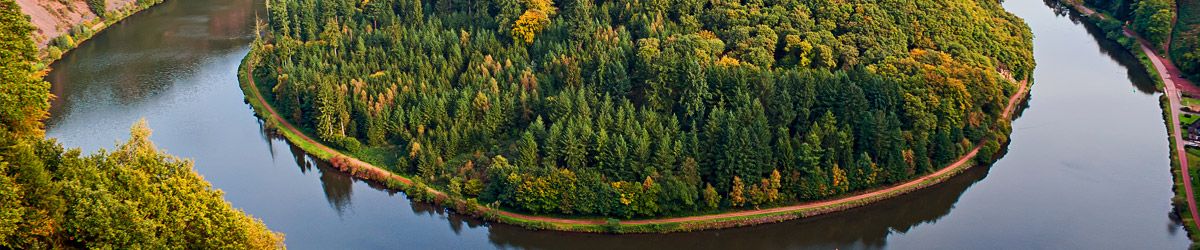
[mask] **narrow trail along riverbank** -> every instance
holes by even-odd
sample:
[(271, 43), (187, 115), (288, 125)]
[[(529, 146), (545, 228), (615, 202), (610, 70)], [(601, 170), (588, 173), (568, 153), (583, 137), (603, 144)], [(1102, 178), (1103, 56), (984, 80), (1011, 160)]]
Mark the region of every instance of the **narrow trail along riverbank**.
[[(1175, 148), (1171, 149), (1176, 151), (1176, 155), (1179, 160), (1181, 173), (1189, 210), (1194, 223), (1200, 223), (1200, 219), (1197, 214), (1197, 207), (1193, 191), (1190, 174), (1187, 154), (1181, 132), (1181, 125), (1177, 122), (1172, 122), (1172, 137), (1175, 142)], [(1153, 53), (1153, 51), (1143, 43), (1140, 47), (1149, 55), (1151, 55), (1151, 60), (1156, 68), (1159, 71), (1165, 86), (1165, 95), (1167, 95), (1169, 101), (1170, 115), (1173, 117), (1179, 117), (1179, 111), (1181, 108), (1181, 92), (1176, 88), (1171, 76), (1175, 75), (1165, 70), (1159, 56)], [(1178, 118), (1172, 118), (1173, 121)], [(1196, 225), (1200, 228), (1200, 224)]]
[[(1180, 117), (1179, 113), (1182, 107), (1181, 103), (1182, 93), (1177, 85), (1195, 86), (1189, 81), (1180, 77), (1181, 73), (1172, 65), (1170, 61), (1164, 61), (1164, 58), (1154, 52), (1143, 40), (1139, 39), (1139, 43), (1142, 50), (1149, 56), (1151, 61), (1158, 72), (1165, 86), (1164, 95), (1168, 96), (1171, 119), (1173, 121)], [(1189, 210), (1194, 223), (1200, 223), (1200, 217), (1197, 213), (1197, 208), (1192, 185), (1187, 154), (1179, 122), (1172, 122), (1172, 137), (1174, 141), (1176, 155), (1180, 163), (1180, 169), (1181, 173)], [(1200, 224), (1196, 225), (1200, 228)]]
[[(1193, 95), (1200, 91), (1198, 87), (1188, 80), (1182, 77), (1182, 72), (1169, 60), (1156, 52), (1146, 40), (1139, 36), (1127, 27), (1123, 27), (1124, 35), (1137, 39), (1140, 48), (1149, 58), (1164, 85), (1164, 94), (1168, 99), (1171, 119), (1168, 121), (1176, 121), (1180, 115), (1182, 95), (1186, 92)], [(1180, 169), (1189, 210), (1193, 221), (1200, 228), (1200, 217), (1197, 213), (1197, 208), (1192, 185), (1187, 154), (1179, 122), (1171, 122), (1172, 130), (1171, 138), (1175, 141), (1173, 150), (1180, 163)], [(1098, 15), (1095, 11), (1081, 4), (1073, 4), (1086, 16)], [(1102, 19), (1107, 18), (1100, 14), (1098, 17)]]
[[(1107, 40), (1106, 31), (1097, 29), (1050, 1), (1004, 1), (1003, 7), (1030, 25), (1037, 68), (1030, 72), (1029, 94), (1015, 106), (1006, 152), (990, 165), (976, 164), (932, 186), (856, 208), (788, 221), (768, 220), (759, 225), (672, 233), (632, 233), (640, 229), (685, 228), (722, 222), (706, 221), (629, 226), (622, 215), (619, 228), (630, 234), (590, 233), (531, 229), (527, 221), (457, 209), (458, 198), (436, 205), (434, 195), (403, 185), (398, 180), (383, 178), (362, 179), (333, 165), (324, 151), (285, 130), (239, 82), (239, 68), (255, 38), (255, 17), (269, 16), (263, 0), (166, 1), (108, 28), (57, 62), (46, 77), (56, 97), (45, 132), (65, 146), (88, 152), (113, 147), (113, 138), (127, 138), (129, 124), (144, 117), (154, 130), (153, 142), (168, 153), (195, 161), (194, 168), (235, 207), (263, 220), (271, 229), (286, 234), (288, 246), (317, 249), (438, 248), (467, 249), (576, 249), (580, 250), (639, 249), (883, 249), (1005, 249), (1185, 249), (1192, 243), (1178, 217), (1168, 211), (1186, 211), (1184, 188), (1178, 185), (1180, 166), (1171, 164), (1168, 125), (1162, 122), (1167, 104), (1157, 78), (1141, 68), (1153, 69), (1147, 58), (1144, 66), (1120, 44)], [(967, 144), (957, 155), (905, 180), (875, 188), (887, 188), (939, 170), (973, 148)], [(994, 119), (1000, 119), (1007, 97), (1019, 89), (1013, 84), (992, 101)], [(304, 122), (284, 110), (276, 109), (287, 121)], [(273, 85), (263, 82), (258, 87), (267, 98)], [(574, 228), (604, 230), (611, 227), (588, 224)], [(837, 199), (875, 190), (862, 190), (826, 199)], [(358, 158), (389, 170), (396, 166)], [(420, 184), (422, 180), (405, 172), (395, 172)], [(304, 124), (291, 123), (298, 129), (310, 131)], [(688, 214), (700, 216), (735, 210)], [(601, 219), (549, 214), (574, 219)], [(727, 223), (747, 220), (733, 217)], [(566, 226), (547, 222), (546, 227)]]
[[(764, 209), (748, 210), (706, 215), (621, 221), (619, 225), (652, 225), (676, 223), (696, 223), (713, 222), (688, 228), (669, 229), (662, 232), (711, 229), (759, 224), (802, 218), (825, 214), (862, 206), (934, 185), (974, 165), (973, 160), (983, 144), (979, 142), (971, 151), (961, 156), (954, 162), (930, 174), (899, 184), (884, 188), (876, 189), (837, 199), (801, 203), (793, 205)], [(273, 119), (278, 125), (276, 129), (282, 129), (309, 144), (314, 145), (319, 152), (309, 152), (318, 155), (324, 155), (329, 159), (335, 159), (348, 167), (350, 172), (358, 176), (382, 178), (374, 181), (395, 180), (407, 185), (413, 184), (412, 180), (342, 153), (318, 142), (305, 134), (291, 123), (280, 116), (259, 91), (250, 71), (254, 67), (242, 64), (240, 80), (251, 93), (246, 93), (249, 101), (258, 103), (269, 117), (263, 119)], [(501, 217), (538, 223), (560, 224), (560, 227), (542, 228), (569, 231), (598, 231), (574, 228), (570, 226), (600, 226), (609, 223), (604, 219), (575, 219), (523, 214), (496, 209), (480, 208)], [(1019, 82), (1009, 81), (1018, 84), (1018, 91), (1010, 97), (1002, 115), (1002, 119), (1010, 119), (1020, 101), (1028, 94), (1029, 86), (1027, 79)], [(427, 192), (445, 198), (445, 194), (430, 187)], [(745, 221), (726, 221), (729, 219), (745, 219)]]

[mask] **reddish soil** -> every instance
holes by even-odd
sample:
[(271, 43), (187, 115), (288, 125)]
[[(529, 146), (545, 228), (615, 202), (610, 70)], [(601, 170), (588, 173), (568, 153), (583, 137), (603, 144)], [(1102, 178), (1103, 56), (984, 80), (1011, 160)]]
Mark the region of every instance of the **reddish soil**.
[[(50, 40), (67, 32), (70, 28), (88, 21), (94, 20), (98, 17), (91, 12), (84, 0), (69, 0), (69, 4), (64, 4), (56, 0), (16, 0), (23, 13), (30, 16), (30, 20), (35, 28), (34, 35), (34, 42), (41, 48), (45, 48)], [(108, 0), (106, 6), (109, 11), (112, 11), (129, 7), (136, 2), (134, 0)]]
[(16, 0), (24, 13), (30, 16), (31, 22), (36, 29), (34, 33), (34, 40), (40, 47), (44, 48), (50, 39), (65, 33), (73, 26), (84, 22), (96, 18), (94, 14), (90, 12), (86, 3), (81, 0), (71, 1), (69, 5), (65, 5), (57, 1), (49, 0)]

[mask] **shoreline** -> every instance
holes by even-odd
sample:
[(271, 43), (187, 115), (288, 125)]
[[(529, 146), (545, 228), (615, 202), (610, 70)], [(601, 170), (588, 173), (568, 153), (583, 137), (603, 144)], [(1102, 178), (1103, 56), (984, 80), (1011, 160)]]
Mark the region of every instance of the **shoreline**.
[[(101, 18), (86, 20), (74, 26), (88, 26), (87, 28), (92, 29), (86, 35), (79, 38), (71, 37), (76, 42), (69, 48), (62, 48), (50, 44), (55, 38), (49, 38), (45, 47), (38, 48), (38, 58), (43, 70), (49, 69), (52, 70), (50, 66), (90, 40), (94, 37), (101, 34), (104, 30), (125, 20), (130, 17), (170, 0), (159, 0), (150, 3), (144, 7), (137, 4), (137, 1), (130, 2), (131, 4), (117, 11), (110, 12), (113, 14), (123, 14), (110, 18)], [(50, 54), (50, 48), (60, 48), (59, 54), (55, 57)], [(69, 32), (59, 36), (71, 36)], [(89, 23), (95, 23), (89, 26), (84, 24)], [(29, 15), (22, 10), (23, 14)]]
[[(1136, 43), (1136, 48), (1126, 48), (1138, 58), (1139, 62), (1151, 75), (1163, 94), (1160, 98), (1165, 127), (1167, 127), (1167, 134), (1173, 184), (1172, 188), (1174, 195), (1173, 200), (1184, 199), (1186, 204), (1172, 204), (1186, 206), (1185, 209), (1176, 209), (1187, 233), (1193, 243), (1200, 241), (1200, 213), (1197, 213), (1197, 208), (1191, 174), (1186, 150), (1182, 143), (1181, 127), (1178, 121), (1179, 113), (1183, 91), (1177, 88), (1176, 84), (1192, 84), (1186, 79), (1181, 78), (1172, 62), (1167, 58), (1159, 55), (1145, 40), (1122, 25), (1122, 34), (1126, 37), (1134, 39)], [(1091, 24), (1099, 25), (1093, 18), (1102, 20), (1107, 18), (1104, 13), (1096, 12), (1084, 4), (1069, 0), (1059, 0), (1069, 6)]]
[[(338, 169), (360, 179), (379, 182), (390, 189), (403, 191), (412, 200), (428, 202), (454, 210), (459, 213), (490, 221), (524, 227), (528, 229), (599, 233), (662, 233), (706, 230), (755, 225), (812, 217), (848, 210), (899, 196), (940, 183), (976, 165), (975, 159), (979, 150), (986, 141), (980, 142), (968, 153), (960, 157), (954, 162), (932, 173), (894, 185), (879, 187), (837, 198), (806, 202), (765, 209), (729, 211), (714, 214), (630, 220), (626, 221), (597, 218), (584, 219), (524, 214), (482, 205), (471, 199), (449, 196), (440, 191), (403, 176), (354, 158), (320, 143), (306, 135), (276, 113), (273, 107), (263, 97), (250, 72), (255, 51), (251, 49), (238, 68), (238, 79), (247, 103), (253, 107), (256, 115), (263, 119), (267, 126), (282, 134), (289, 142), (318, 158), (329, 161)], [(1023, 102), (1029, 91), (1028, 80), (1017, 81), (1009, 79), (1013, 83), (1018, 84), (1018, 91), (1010, 96), (1003, 114), (1004, 121), (1010, 123), (1018, 103)], [(1007, 136), (999, 139), (1002, 145), (1008, 140)]]

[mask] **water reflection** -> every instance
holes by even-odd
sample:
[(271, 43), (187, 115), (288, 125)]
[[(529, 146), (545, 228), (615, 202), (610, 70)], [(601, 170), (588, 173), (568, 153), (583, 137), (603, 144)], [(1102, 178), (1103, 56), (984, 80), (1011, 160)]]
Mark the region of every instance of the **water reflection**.
[[(357, 178), (336, 169), (327, 161), (321, 160), (289, 142), (283, 136), (273, 129), (262, 127), (261, 133), (268, 143), (281, 142), (285, 143), (299, 171), (304, 174), (312, 174), (315, 169), (327, 202), (339, 216), (344, 216), (347, 210), (353, 210), (353, 183), (359, 183), (366, 184), (373, 192), (383, 192), (390, 195), (401, 194), (398, 190), (389, 189), (381, 183)], [(464, 228), (476, 228), (487, 225), (484, 221), (454, 213), (447, 208), (429, 203), (408, 201), (411, 214), (420, 215), (445, 221), (448, 228), (456, 234), (461, 233)], [(260, 123), (265, 121), (258, 119)]]
[[(477, 228), (485, 226), (488, 233), (487, 240), (496, 247), (544, 249), (682, 248), (688, 247), (738, 249), (819, 248), (884, 248), (888, 234), (907, 232), (919, 224), (937, 222), (939, 218), (948, 214), (967, 188), (986, 177), (989, 167), (977, 167), (968, 170), (940, 185), (866, 207), (826, 216), (751, 227), (685, 233), (630, 235), (611, 235), (537, 231), (501, 224), (492, 224), (460, 215), (442, 207), (426, 203), (408, 201), (409, 213), (441, 221), (456, 235), (461, 234), (464, 228)], [(339, 216), (345, 216), (345, 210), (354, 210), (352, 182), (365, 183), (375, 192), (395, 193), (376, 183), (355, 178), (333, 168), (327, 163), (309, 155), (290, 143), (286, 143), (295, 164), (301, 173), (318, 175), (328, 203)], [(261, 132), (271, 141), (282, 142), (283, 138), (267, 128)], [(367, 214), (355, 214), (359, 216), (374, 216)]]
[(219, 0), (220, 4), (193, 6), (186, 6), (169, 1), (135, 15), (134, 20), (139, 16), (159, 16), (169, 13), (180, 12), (182, 8), (199, 8), (208, 11), (212, 15), (198, 15), (185, 18), (158, 19), (163, 22), (154, 25), (134, 24), (125, 21), (115, 24), (97, 35), (89, 42), (67, 53), (62, 59), (50, 66), (54, 69), (45, 79), (52, 83), (51, 92), (58, 98), (52, 99), (50, 113), (54, 114), (46, 122), (48, 128), (52, 129), (64, 119), (75, 115), (94, 116), (96, 110), (87, 107), (99, 103), (109, 103), (127, 106), (145, 105), (173, 88), (195, 87), (198, 83), (178, 80), (199, 77), (197, 69), (214, 55), (225, 54), (240, 50), (254, 38), (245, 30), (252, 25), (256, 10), (262, 10), (253, 0)]
[[(355, 178), (334, 168), (329, 162), (321, 160), (305, 152), (300, 148), (290, 143), (286, 143), (288, 149), (294, 162), (300, 173), (305, 174), (310, 174), (315, 169), (326, 200), (331, 208), (340, 216), (343, 216), (348, 209), (352, 208), (353, 185)], [(262, 136), (268, 144), (272, 144), (276, 141), (287, 141), (284, 137), (275, 131), (264, 126), (260, 126), (262, 129)], [(271, 158), (275, 157), (273, 150)], [(259, 120), (260, 124), (264, 121)]]
[[(1055, 16), (1066, 16), (1070, 15), (1072, 11), (1071, 7), (1063, 3), (1059, 0), (1043, 0), (1043, 4), (1044, 4), (1051, 9)], [(1076, 24), (1080, 23), (1078, 19), (1074, 18), (1071, 18), (1071, 21)]]
[(539, 249), (780, 249), (854, 249), (863, 248), (872, 249), (885, 247), (887, 235), (897, 233), (902, 234), (923, 223), (934, 223), (951, 211), (963, 192), (973, 184), (985, 178), (988, 171), (987, 167), (978, 167), (966, 171), (961, 175), (947, 181), (943, 184), (870, 206), (828, 216), (749, 227), (686, 233), (630, 235), (608, 235), (531, 231), (504, 225), (493, 225), (490, 230), (489, 239), (499, 246)]
[[(1160, 93), (1152, 77), (1129, 49), (1118, 43), (1107, 38), (1107, 34), (1096, 25), (1089, 22), (1078, 12), (1071, 7), (1061, 3), (1057, 0), (1043, 0), (1048, 6), (1055, 10), (1055, 15), (1068, 17), (1074, 23), (1084, 26), (1095, 41), (1099, 46), (1100, 53), (1108, 56), (1127, 70), (1128, 79), (1139, 92), (1147, 94)], [(1186, 234), (1182, 228), (1183, 222), (1179, 214), (1187, 205), (1171, 201), (1171, 209), (1167, 212), (1168, 222), (1166, 226), (1169, 235)]]
[(1127, 70), (1127, 78), (1137, 90), (1142, 93), (1149, 94), (1158, 93), (1159, 91), (1152, 78), (1134, 55), (1122, 45), (1114, 41), (1107, 38), (1106, 33), (1097, 26), (1089, 22), (1072, 8), (1059, 2), (1058, 0), (1043, 0), (1047, 6), (1054, 10), (1055, 16), (1066, 17), (1072, 22), (1084, 26), (1088, 33), (1099, 46), (1098, 51), (1102, 54), (1107, 56)]
[[(1005, 7), (1029, 20), (1037, 35), (1038, 83), (1016, 116), (1010, 154), (994, 167), (977, 167), (934, 187), (871, 206), (822, 217), (751, 227), (687, 233), (640, 235), (608, 235), (534, 231), (467, 218), (429, 204), (412, 202), (377, 183), (359, 181), (302, 152), (265, 127), (245, 102), (237, 85), (236, 68), (248, 49), (255, 13), (263, 13), (262, 0), (192, 0), (167, 2), (111, 28), (60, 61), (48, 78), (60, 99), (54, 100), (48, 133), (68, 145), (90, 151), (126, 137), (129, 124), (144, 116), (155, 130), (153, 140), (170, 153), (195, 160), (197, 171), (223, 191), (234, 206), (264, 220), (269, 227), (287, 234), (288, 246), (295, 249), (394, 248), (441, 249), (522, 248), (544, 249), (709, 248), (742, 249), (785, 248), (811, 249), (1004, 247), (1015, 248), (1089, 248), (1118, 247), (1123, 242), (1160, 248), (1187, 245), (1176, 218), (1160, 221), (1170, 189), (1164, 138), (1152, 86), (1131, 56), (1089, 27), (1085, 32), (1070, 23), (1068, 11), (1054, 1), (1009, 1)], [(1099, 42), (1101, 56), (1086, 46)], [(1136, 69), (1121, 75), (1122, 67)]]

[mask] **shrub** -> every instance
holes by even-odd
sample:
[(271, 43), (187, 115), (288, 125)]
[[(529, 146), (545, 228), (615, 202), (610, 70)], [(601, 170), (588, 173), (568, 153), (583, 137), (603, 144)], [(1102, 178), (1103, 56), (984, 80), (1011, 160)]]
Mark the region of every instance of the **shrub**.
[(358, 152), (361, 148), (361, 143), (356, 139), (352, 137), (340, 137), (332, 142), (335, 146), (348, 152)]
[[(1200, 76), (1200, 47), (1196, 47), (1192, 52), (1188, 52), (1183, 54), (1178, 61), (1181, 69), (1187, 74), (1194, 77), (1196, 76)], [(1192, 79), (1195, 80), (1195, 78)]]
[(467, 196), (473, 196), (471, 197), (477, 196), (483, 191), (484, 186), (481, 180), (477, 179), (469, 179), (463, 188), (463, 194)]
[(484, 215), (481, 210), (481, 206), (475, 198), (466, 199), (466, 204), (464, 208), (459, 212), (466, 214), (478, 217), (483, 217)]
[(75, 48), (75, 42), (73, 38), (68, 35), (64, 35), (56, 37), (52, 42), (51, 45), (65, 49)]
[(47, 52), (48, 58), (52, 59), (56, 59), (61, 58), (63, 54), (62, 50), (55, 46), (49, 46), (47, 50)]
[(89, 8), (93, 13), (99, 17), (104, 18), (106, 17), (106, 0), (87, 0), (86, 2)]
[(604, 229), (608, 232), (614, 233), (618, 233), (620, 229), (620, 220), (618, 219), (612, 218), (608, 218), (607, 220), (606, 218), (606, 223), (604, 225)]

